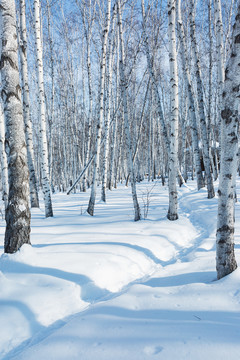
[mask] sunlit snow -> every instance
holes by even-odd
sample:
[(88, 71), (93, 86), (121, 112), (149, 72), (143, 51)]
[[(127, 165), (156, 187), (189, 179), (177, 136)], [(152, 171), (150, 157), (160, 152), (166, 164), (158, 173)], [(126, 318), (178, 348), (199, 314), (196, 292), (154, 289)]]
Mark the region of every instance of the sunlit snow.
[[(32, 210), (31, 246), (26, 244), (15, 255), (3, 254), (4, 222), (1, 219), (0, 269), (0, 359), (35, 360), (116, 360), (175, 359), (202, 360), (225, 359), (236, 360), (240, 358), (240, 270), (216, 282), (215, 261), (215, 241), (217, 206), (217, 198), (209, 200), (205, 188), (197, 192), (195, 183), (191, 182), (179, 189), (179, 220), (171, 222), (166, 219), (168, 204), (168, 190), (158, 182), (154, 185), (145, 181), (137, 187), (143, 215), (147, 193), (151, 189), (148, 217), (138, 222), (133, 221), (134, 216), (130, 189), (121, 184), (118, 189), (107, 193), (107, 203), (97, 202), (94, 217), (90, 217), (86, 212), (90, 192), (67, 195), (61, 193), (53, 195), (54, 218), (44, 219), (44, 208)], [(236, 258), (240, 264), (240, 221), (239, 202), (236, 206)]]

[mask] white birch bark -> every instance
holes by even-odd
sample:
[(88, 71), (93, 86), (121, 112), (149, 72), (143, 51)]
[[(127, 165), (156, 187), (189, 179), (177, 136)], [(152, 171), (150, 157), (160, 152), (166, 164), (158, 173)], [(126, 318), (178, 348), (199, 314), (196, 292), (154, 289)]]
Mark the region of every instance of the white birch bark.
[(120, 168), (121, 164), (120, 160), (122, 159), (123, 147), (123, 146), (124, 128), (123, 124), (122, 124), (121, 128), (119, 123), (118, 140), (118, 144), (117, 153), (118, 155), (116, 161), (115, 172), (114, 187), (116, 190), (117, 186), (117, 182), (119, 181), (120, 175)]
[[(139, 149), (140, 141), (142, 133), (142, 127), (144, 118), (144, 114), (147, 101), (149, 89), (150, 87), (150, 78), (148, 81), (146, 90), (143, 102), (142, 109), (139, 121), (138, 135), (133, 155), (133, 164), (135, 164), (136, 157)], [(130, 175), (128, 174), (126, 181), (126, 186), (128, 186), (129, 177)]]
[(97, 182), (97, 176), (99, 165), (100, 150), (101, 140), (101, 132), (104, 113), (104, 87), (106, 67), (106, 61), (107, 43), (109, 30), (110, 20), (111, 0), (108, 0), (107, 6), (106, 19), (103, 31), (102, 44), (102, 54), (100, 72), (100, 85), (99, 108), (99, 116), (97, 128), (96, 148), (96, 152), (94, 165), (93, 176), (91, 191), (87, 212), (93, 217), (94, 211), (96, 194)]
[(30, 220), (31, 216), (29, 206), (29, 173), (27, 163), (27, 153), (24, 130), (20, 83), (18, 65), (18, 49), (16, 27), (16, 12), (14, 0), (0, 0), (0, 15), (2, 34), (1, 62), (0, 62), (2, 85), (2, 89), (1, 93), (3, 102), (5, 121), (5, 137), (8, 165), (8, 172), (9, 192), (8, 203), (5, 216), (6, 222), (6, 227), (4, 243), (4, 251), (7, 253), (14, 253), (25, 243), (30, 244)]
[(219, 180), (219, 188), (218, 193), (219, 197), (218, 202), (217, 237), (216, 238), (216, 261), (217, 275), (219, 279), (229, 274), (237, 268), (234, 251), (234, 229), (235, 189), (235, 181), (237, 161), (238, 143), (239, 116), (240, 78), (240, 6), (239, 4), (235, 23), (233, 27), (232, 43), (231, 54), (225, 72), (225, 82), (222, 96), (223, 102), (223, 109), (221, 113), (222, 128), (221, 161), (221, 168)]
[(130, 136), (129, 122), (128, 115), (128, 111), (127, 88), (127, 81), (125, 77), (124, 69), (125, 65), (124, 50), (123, 35), (122, 24), (121, 5), (120, 0), (117, 0), (118, 25), (119, 31), (120, 58), (119, 59), (120, 81), (121, 94), (123, 103), (124, 117), (124, 124), (125, 132), (127, 147), (126, 152), (127, 150), (127, 155), (128, 171), (130, 175), (131, 183), (132, 197), (133, 199), (134, 213), (135, 211), (134, 220), (138, 222), (141, 218), (141, 214), (140, 209), (138, 202), (136, 188), (136, 181), (134, 168), (132, 154), (132, 144)]
[(26, 7), (25, 0), (20, 0), (20, 62), (21, 66), (22, 88), (23, 112), (27, 150), (28, 164), (30, 176), (29, 178), (30, 186), (30, 195), (31, 207), (39, 207), (39, 203), (37, 187), (37, 181), (36, 177), (34, 163), (35, 165), (34, 155), (33, 140), (32, 127), (32, 123), (30, 115), (30, 110), (29, 87), (28, 75), (27, 54), (27, 39), (26, 18), (25, 11)]
[(168, 0), (168, 28), (169, 50), (170, 81), (171, 93), (170, 126), (171, 124), (170, 137), (170, 142), (169, 165), (169, 180), (168, 184), (169, 192), (169, 207), (167, 217), (170, 220), (174, 220), (178, 219), (178, 205), (177, 186), (176, 181), (178, 162), (177, 154), (178, 148), (178, 118), (179, 114), (178, 105), (178, 80), (177, 63), (176, 40), (175, 26), (176, 16), (176, 0)]
[(152, 90), (150, 93), (149, 99), (148, 110), (149, 115), (148, 128), (148, 152), (147, 156), (148, 160), (148, 181), (149, 183), (151, 178), (152, 172), (152, 134), (152, 113)]
[[(170, 141), (168, 135), (167, 129), (164, 118), (164, 114), (163, 111), (159, 92), (157, 82), (155, 76), (151, 57), (150, 56), (150, 52), (147, 33), (146, 32), (146, 16), (145, 11), (144, 0), (141, 1), (142, 12), (142, 16), (143, 22), (142, 21), (143, 29), (143, 35), (146, 53), (148, 68), (149, 74), (152, 82), (153, 90), (154, 88), (157, 104), (157, 106), (158, 114), (161, 126), (161, 130), (165, 144), (168, 154), (169, 156), (170, 152)], [(177, 173), (183, 183), (184, 181), (178, 166), (177, 171)]]
[[(224, 67), (226, 62), (227, 56), (228, 47), (230, 44), (231, 38), (230, 40), (231, 35), (232, 19), (233, 8), (235, 1), (236, 0), (231, 0), (230, 8), (229, 13), (228, 22), (227, 31), (225, 32), (225, 36), (224, 53)], [(220, 1), (220, 6), (221, 4), (221, 0)], [(228, 6), (229, 8), (229, 5)]]
[(2, 185), (2, 190), (3, 192), (2, 197), (4, 201), (5, 206), (5, 210), (6, 210), (8, 202), (8, 169), (7, 158), (5, 150), (5, 132), (4, 115), (2, 106), (2, 102), (0, 105), (0, 147), (1, 165)]
[(218, 172), (217, 174), (215, 163), (214, 165), (213, 150), (212, 144), (213, 146), (212, 121), (212, 109), (213, 93), (212, 89), (213, 67), (213, 42), (212, 25), (211, 21), (212, 17), (212, 2), (213, 1), (209, 0), (208, 9), (208, 17), (209, 39), (209, 43), (210, 47), (209, 52), (209, 78), (208, 85), (209, 83), (208, 90), (209, 88), (208, 95), (208, 124), (209, 146), (209, 156), (210, 158), (213, 175), (214, 180), (217, 180)]
[[(82, 3), (81, 10), (82, 17), (83, 21), (84, 31), (87, 49), (87, 64), (88, 86), (88, 97), (89, 103), (88, 112), (87, 125), (86, 144), (86, 148), (84, 162), (85, 167), (89, 159), (90, 153), (91, 132), (92, 126), (93, 101), (92, 81), (91, 58), (91, 43), (93, 27), (93, 20), (95, 17), (95, 1), (93, 5), (91, 0), (90, 0), (88, 5), (89, 13), (88, 18), (86, 14), (86, 6), (87, 6), (85, 2)], [(83, 191), (86, 191), (86, 175), (84, 175), (83, 184)], [(92, 12), (92, 7), (93, 9), (93, 15)], [(87, 20), (86, 22), (86, 16)]]
[(221, 6), (221, 0), (214, 0), (214, 12), (216, 31), (216, 37), (217, 57), (217, 63), (218, 75), (219, 91), (222, 96), (223, 87), (224, 83), (224, 54), (223, 33), (222, 15)]
[(117, 131), (118, 122), (116, 116), (113, 125), (112, 135), (111, 150), (111, 154), (109, 170), (109, 182), (108, 186), (109, 190), (112, 190), (113, 182), (114, 169), (114, 165), (116, 149)]
[[(113, 127), (112, 135), (111, 150), (110, 168), (109, 175), (109, 190), (112, 190), (113, 183), (114, 169), (115, 158), (116, 148), (117, 133), (118, 123), (118, 118), (119, 117), (115, 116)], [(119, 103), (119, 38), (120, 37), (116, 36), (116, 75), (115, 80), (116, 86), (115, 105), (115, 109), (118, 109)]]
[(48, 36), (50, 55), (50, 62), (51, 84), (51, 98), (49, 115), (48, 119), (49, 129), (49, 149), (48, 153), (49, 157), (49, 181), (53, 192), (54, 192), (54, 188), (52, 182), (52, 178), (53, 158), (53, 151), (52, 146), (53, 132), (52, 134), (54, 120), (55, 108), (55, 102), (54, 104), (55, 96), (55, 87), (54, 80), (55, 76), (54, 67), (54, 55), (53, 40), (51, 26), (51, 16), (50, 5), (49, 0), (47, 0), (47, 10)]
[(177, 21), (179, 41), (180, 43), (180, 50), (184, 80), (186, 84), (188, 100), (189, 102), (189, 111), (191, 122), (191, 129), (193, 146), (194, 160), (196, 171), (197, 186), (198, 190), (204, 187), (204, 180), (202, 174), (200, 157), (199, 142), (198, 130), (197, 125), (196, 113), (194, 101), (194, 95), (191, 83), (190, 73), (188, 64), (187, 59), (187, 49), (184, 30), (182, 21), (181, 12), (181, 0), (178, 0), (177, 15), (178, 21)]
[(34, 22), (36, 54), (37, 64), (37, 77), (38, 87), (39, 109), (40, 135), (41, 147), (41, 163), (42, 185), (44, 198), (45, 208), (45, 217), (51, 217), (53, 216), (51, 196), (49, 180), (48, 152), (47, 142), (46, 127), (45, 105), (44, 94), (43, 64), (42, 53), (41, 33), (40, 26), (40, 5), (39, 0), (34, 0)]
[(107, 100), (105, 119), (104, 124), (105, 136), (105, 140), (103, 157), (103, 161), (102, 165), (103, 171), (102, 185), (101, 200), (106, 203), (106, 198), (107, 176), (108, 165), (109, 149), (109, 134), (110, 126), (111, 104), (112, 83), (113, 65), (113, 58), (115, 50), (113, 47), (113, 34), (116, 16), (115, 6), (114, 8), (114, 13), (112, 21), (112, 26), (111, 31), (109, 35), (109, 42), (107, 58), (108, 58), (108, 67), (107, 82), (106, 87), (107, 85), (106, 96), (106, 102)]
[(213, 198), (215, 195), (212, 176), (211, 174), (211, 170), (209, 154), (209, 142), (207, 133), (206, 120), (204, 105), (203, 86), (201, 78), (200, 62), (199, 61), (197, 47), (195, 28), (195, 0), (190, 0), (190, 34), (193, 57), (194, 69), (197, 85), (197, 95), (199, 111), (200, 123), (201, 134), (203, 147), (203, 158), (205, 170), (207, 186), (208, 194), (208, 198)]

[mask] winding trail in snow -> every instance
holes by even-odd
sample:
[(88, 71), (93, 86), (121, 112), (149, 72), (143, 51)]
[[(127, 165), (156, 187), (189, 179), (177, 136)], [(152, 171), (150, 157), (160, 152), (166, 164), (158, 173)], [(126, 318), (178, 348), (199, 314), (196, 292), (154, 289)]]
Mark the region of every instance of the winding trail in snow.
[[(146, 288), (155, 286), (162, 287), (167, 286), (174, 281), (174, 286), (182, 285), (185, 281), (187, 285), (192, 279), (193, 274), (188, 276), (174, 275), (167, 276), (168, 267), (175, 264), (179, 264), (189, 261), (196, 251), (204, 251), (205, 241), (211, 236), (214, 231), (212, 217), (210, 222), (205, 225), (204, 220), (206, 216), (206, 191), (202, 190), (203, 199), (199, 199), (199, 192), (185, 188), (182, 192), (179, 198), (179, 212), (180, 218), (189, 219), (199, 236), (191, 240), (190, 246), (186, 247), (173, 242), (172, 243), (176, 250), (176, 255), (167, 260), (162, 260), (149, 248), (139, 245), (117, 241), (98, 241), (80, 242), (81, 246), (84, 245), (91, 247), (91, 245), (105, 245), (109, 248), (120, 247), (131, 249), (144, 254), (156, 264), (155, 272), (147, 273), (140, 278), (134, 280), (123, 286), (121, 290), (116, 292), (104, 291), (101, 292), (91, 280), (86, 278), (85, 280), (80, 282), (82, 293), (82, 298), (89, 303), (87, 308), (80, 312), (57, 321), (53, 324), (43, 329), (31, 338), (22, 343), (7, 354), (2, 360), (18, 359), (18, 356), (27, 349), (38, 344), (73, 320), (86, 314), (99, 304), (106, 303), (130, 292), (133, 287), (137, 285), (145, 286)], [(67, 280), (78, 283), (77, 274), (68, 275), (68, 278), (58, 270), (54, 270), (53, 276), (58, 276)], [(209, 216), (214, 216), (214, 212), (216, 208), (216, 199), (210, 199), (208, 204)], [(166, 276), (156, 281), (156, 274), (163, 269)], [(39, 269), (34, 271), (36, 271), (49, 274), (46, 269)], [(40, 244), (35, 247), (40, 249), (49, 245)], [(62, 243), (56, 243), (50, 246), (63, 246)], [(24, 274), (24, 263), (20, 268)], [(161, 226), (159, 228), (159, 236), (161, 236)], [(65, 245), (71, 246), (71, 241)], [(174, 222), (170, 225), (174, 227)], [(26, 269), (27, 274), (30, 269)], [(167, 241), (171, 242), (169, 237)], [(159, 223), (161, 225), (161, 219)]]

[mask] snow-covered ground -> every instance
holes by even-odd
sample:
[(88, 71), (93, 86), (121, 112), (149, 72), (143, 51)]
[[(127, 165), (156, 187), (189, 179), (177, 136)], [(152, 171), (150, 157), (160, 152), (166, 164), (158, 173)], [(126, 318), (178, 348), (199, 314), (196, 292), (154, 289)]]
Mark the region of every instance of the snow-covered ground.
[[(130, 188), (120, 185), (118, 189), (107, 193), (107, 204), (97, 202), (94, 217), (90, 217), (86, 212), (89, 194), (53, 194), (54, 218), (45, 219), (43, 209), (32, 210), (32, 247), (25, 244), (18, 253), (11, 255), (3, 254), (4, 221), (1, 219), (0, 262), (0, 359), (35, 360), (116, 360), (120, 359), (129, 360), (161, 359), (165, 360), (186, 359), (191, 360), (240, 359), (240, 269), (220, 281), (216, 281), (215, 262), (215, 242), (217, 199), (207, 200), (206, 190), (196, 191), (194, 181), (179, 189), (179, 221), (171, 222), (166, 219), (168, 204), (168, 190), (159, 183), (144, 182), (138, 185), (138, 194), (143, 216), (148, 209), (148, 217), (140, 222), (134, 222)], [(240, 265), (240, 212), (238, 202), (236, 208), (236, 256)], [(145, 205), (149, 196), (149, 206)]]

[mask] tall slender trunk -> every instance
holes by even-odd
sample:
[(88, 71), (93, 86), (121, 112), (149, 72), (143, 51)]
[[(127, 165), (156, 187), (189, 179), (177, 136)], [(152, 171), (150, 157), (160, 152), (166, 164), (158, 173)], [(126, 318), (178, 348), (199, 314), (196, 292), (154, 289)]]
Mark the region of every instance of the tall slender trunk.
[(208, 198), (213, 198), (215, 195), (212, 176), (211, 173), (211, 168), (209, 154), (209, 141), (207, 133), (206, 119), (204, 107), (203, 84), (202, 85), (201, 75), (200, 64), (198, 56), (197, 47), (195, 28), (195, 0), (190, 0), (190, 31), (191, 43), (193, 55), (194, 69), (196, 78), (197, 86), (197, 94), (199, 111), (200, 123), (201, 134), (203, 147), (203, 159), (204, 163), (208, 194)]
[(110, 21), (111, 0), (108, 0), (107, 7), (106, 19), (103, 31), (102, 46), (102, 53), (100, 73), (100, 85), (99, 108), (99, 117), (97, 127), (96, 150), (95, 160), (94, 164), (93, 177), (91, 191), (87, 212), (93, 217), (94, 211), (96, 194), (97, 182), (97, 175), (99, 167), (99, 163), (101, 139), (101, 132), (104, 113), (104, 87), (106, 67), (106, 60), (107, 44)]
[(219, 197), (218, 202), (217, 237), (216, 238), (216, 261), (217, 275), (219, 279), (229, 274), (237, 268), (234, 251), (234, 230), (235, 190), (235, 181), (237, 161), (238, 143), (239, 117), (240, 77), (240, 69), (239, 65), (240, 61), (240, 4), (239, 6), (233, 30), (231, 54), (225, 72), (225, 80), (222, 97), (223, 101), (223, 105), (221, 113), (222, 126), (221, 153), (221, 168), (219, 180), (219, 188), (218, 193)]
[(53, 170), (53, 132), (52, 134), (55, 112), (55, 102), (54, 104), (55, 96), (55, 86), (54, 79), (55, 81), (54, 60), (54, 51), (52, 34), (51, 23), (51, 13), (49, 0), (47, 0), (47, 9), (48, 31), (49, 47), (50, 53), (50, 63), (51, 85), (51, 98), (49, 116), (48, 120), (49, 128), (49, 150), (48, 155), (49, 153), (49, 179), (50, 185), (53, 191), (54, 191), (53, 182), (52, 184)]
[(209, 88), (208, 97), (208, 124), (209, 146), (209, 155), (211, 162), (211, 164), (213, 175), (214, 180), (217, 180), (218, 173), (217, 172), (216, 167), (214, 163), (213, 152), (213, 142), (212, 121), (212, 104), (213, 98), (212, 83), (213, 73), (212, 75), (213, 69), (213, 44), (212, 23), (212, 2), (213, 1), (209, 0), (208, 8), (209, 38), (210, 51), (209, 52), (209, 79), (208, 90)]
[(5, 216), (6, 220), (6, 227), (4, 243), (4, 251), (7, 253), (14, 253), (25, 243), (30, 244), (30, 223), (31, 215), (29, 207), (29, 173), (27, 163), (27, 153), (24, 130), (24, 125), (21, 98), (21, 92), (18, 65), (18, 49), (16, 29), (16, 12), (14, 0), (0, 0), (0, 10), (2, 37), (1, 62), (0, 61), (2, 88), (1, 95), (3, 100), (6, 131), (5, 137), (8, 163), (8, 172), (9, 192), (8, 203)]
[(141, 215), (140, 208), (138, 202), (136, 188), (136, 181), (134, 168), (132, 156), (132, 144), (130, 136), (130, 132), (128, 114), (127, 86), (127, 82), (124, 71), (125, 64), (123, 36), (122, 23), (121, 7), (120, 0), (117, 0), (118, 25), (119, 31), (120, 53), (119, 65), (120, 75), (120, 82), (121, 94), (123, 103), (124, 117), (124, 124), (125, 132), (127, 147), (127, 153), (128, 171), (130, 175), (131, 181), (131, 186), (133, 202), (134, 210), (135, 213), (134, 220), (137, 221), (141, 219)]
[[(92, 80), (91, 59), (91, 48), (92, 30), (93, 20), (95, 16), (95, 5), (93, 11), (92, 15), (92, 1), (90, 1), (88, 5), (89, 9), (89, 14), (88, 21), (86, 21), (86, 6), (85, 2), (81, 8), (82, 20), (83, 18), (84, 33), (86, 42), (87, 58), (86, 57), (87, 63), (88, 86), (88, 101), (89, 101), (87, 121), (86, 144), (84, 162), (84, 167), (87, 164), (90, 156), (90, 150), (91, 134), (92, 124), (93, 102)], [(84, 173), (83, 186), (83, 191), (86, 191), (86, 181), (87, 177)]]
[(110, 126), (111, 104), (112, 83), (113, 65), (113, 58), (115, 49), (113, 47), (113, 34), (115, 22), (116, 15), (116, 11), (114, 9), (114, 13), (112, 23), (112, 27), (111, 32), (109, 37), (108, 58), (108, 70), (106, 86), (107, 86), (106, 93), (106, 102), (107, 100), (106, 109), (104, 127), (105, 134), (105, 138), (103, 158), (103, 167), (102, 165), (103, 170), (102, 185), (101, 200), (106, 203), (106, 198), (107, 176), (108, 165), (109, 149), (109, 136)]
[(178, 18), (177, 24), (178, 26), (178, 33), (180, 45), (180, 51), (181, 55), (182, 65), (184, 80), (186, 84), (188, 100), (189, 104), (189, 111), (191, 122), (191, 128), (193, 148), (194, 159), (196, 170), (197, 186), (198, 190), (204, 187), (204, 180), (202, 175), (200, 155), (199, 144), (199, 139), (197, 123), (196, 115), (196, 111), (194, 101), (194, 95), (191, 83), (190, 74), (189, 68), (187, 60), (187, 48), (186, 43), (181, 14), (181, 0), (178, 0), (177, 16)]
[(224, 77), (225, 79), (224, 72), (224, 55), (223, 34), (223, 28), (222, 17), (221, 4), (221, 0), (214, 0), (214, 14), (216, 30), (216, 38), (217, 56), (217, 60), (218, 80), (220, 97), (222, 94), (224, 83)]
[(23, 108), (23, 113), (25, 128), (25, 132), (27, 148), (28, 165), (30, 174), (30, 193), (31, 207), (39, 207), (39, 203), (37, 187), (37, 183), (34, 164), (35, 163), (34, 156), (33, 140), (32, 129), (32, 123), (30, 115), (30, 110), (29, 87), (28, 76), (27, 53), (27, 39), (26, 18), (25, 11), (26, 7), (25, 0), (20, 0), (20, 62), (21, 66), (22, 86)]
[(175, 28), (176, 14), (176, 0), (168, 0), (168, 28), (169, 50), (170, 81), (171, 91), (171, 97), (170, 122), (171, 126), (170, 135), (170, 143), (169, 166), (169, 180), (168, 184), (169, 192), (169, 207), (167, 216), (169, 220), (174, 220), (178, 219), (178, 198), (176, 181), (178, 162), (177, 154), (178, 148), (178, 118), (179, 114), (178, 89), (178, 80), (177, 63), (176, 40)]
[(5, 210), (6, 210), (8, 203), (8, 192), (9, 194), (8, 187), (8, 169), (7, 158), (5, 150), (5, 132), (4, 115), (2, 106), (2, 102), (0, 105), (0, 148), (1, 164), (2, 186), (3, 198), (5, 206)]
[(44, 199), (45, 207), (45, 217), (51, 217), (53, 216), (51, 196), (49, 180), (48, 152), (47, 144), (46, 127), (45, 105), (44, 92), (43, 66), (42, 53), (41, 33), (40, 28), (40, 7), (39, 0), (34, 0), (34, 14), (35, 36), (36, 55), (37, 63), (37, 76), (38, 88), (39, 110), (40, 133), (41, 149), (41, 167), (42, 183)]
[[(113, 183), (114, 169), (115, 158), (116, 148), (117, 133), (118, 123), (118, 118), (119, 117), (115, 116), (113, 127), (112, 135), (111, 152), (110, 168), (109, 179), (109, 190), (112, 190)], [(117, 35), (116, 40), (116, 75), (115, 79), (116, 85), (116, 94), (115, 99), (116, 97), (115, 106), (115, 112), (118, 108), (119, 104), (119, 38)]]

